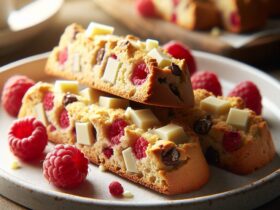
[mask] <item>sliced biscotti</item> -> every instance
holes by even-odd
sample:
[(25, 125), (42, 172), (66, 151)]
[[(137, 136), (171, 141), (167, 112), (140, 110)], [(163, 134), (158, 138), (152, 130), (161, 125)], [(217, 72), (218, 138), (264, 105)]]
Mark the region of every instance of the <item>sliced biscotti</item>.
[(46, 67), (46, 72), (51, 75), (62, 77), (68, 79), (77, 80), (81, 83), (97, 89), (141, 103), (169, 107), (190, 107), (194, 104), (193, 93), (185, 60), (179, 60), (172, 57), (168, 54), (159, 46), (157, 41), (153, 40), (141, 41), (136, 37), (130, 35), (123, 37), (112, 35), (113, 31), (112, 27), (91, 23), (86, 31), (76, 23), (68, 26), (61, 38), (59, 45), (53, 49), (49, 57)]
[(164, 194), (175, 194), (186, 193), (197, 189), (204, 185), (207, 181), (209, 176), (209, 171), (207, 163), (202, 152), (198, 138), (192, 131), (179, 120), (165, 124), (161, 123), (154, 115), (150, 109), (133, 109), (127, 105), (130, 103), (125, 99), (118, 98), (106, 95), (89, 88), (81, 91), (77, 91), (77, 84), (73, 82), (58, 81), (54, 86), (46, 83), (38, 83), (28, 90), (23, 100), (23, 104), (18, 117), (30, 116), (34, 116), (42, 120), (47, 127), (48, 135), (51, 142), (58, 143), (63, 143), (74, 144), (94, 163), (102, 166), (106, 169), (132, 181)]

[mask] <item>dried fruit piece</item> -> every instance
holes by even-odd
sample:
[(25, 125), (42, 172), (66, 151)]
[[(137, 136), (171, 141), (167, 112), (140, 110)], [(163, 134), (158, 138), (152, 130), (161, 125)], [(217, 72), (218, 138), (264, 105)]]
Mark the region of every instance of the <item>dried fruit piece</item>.
[(209, 134), (208, 133), (210, 130), (212, 126), (212, 120), (210, 115), (208, 115), (204, 118), (199, 119), (194, 123), (193, 127), (194, 131), (198, 134), (203, 135)]
[(146, 81), (149, 71), (149, 70), (145, 62), (143, 61), (140, 62), (134, 66), (133, 72), (131, 77), (131, 81), (134, 85), (139, 86), (137, 85), (141, 85)]
[(242, 146), (242, 142), (240, 133), (238, 132), (232, 131), (228, 131), (224, 133), (223, 140), (223, 145), (224, 149), (228, 152), (233, 152), (237, 150)]
[(177, 65), (173, 63), (172, 64), (172, 65), (168, 67), (171, 71), (173, 75), (177, 76), (181, 76), (182, 74), (182, 72), (178, 65)]
[(78, 101), (77, 97), (74, 95), (68, 92), (64, 95), (63, 100), (63, 102), (62, 102), (65, 108), (68, 104), (70, 104), (74, 102)]
[(113, 149), (111, 147), (107, 147), (103, 149), (103, 153), (109, 160), (110, 158), (113, 154)]
[(104, 57), (105, 52), (105, 48), (100, 48), (97, 53), (96, 58), (96, 64), (100, 65), (101, 64)]
[(68, 50), (66, 46), (63, 50), (58, 53), (58, 61), (60, 65), (62, 65), (67, 61), (68, 57)]
[(179, 162), (180, 155), (179, 151), (175, 148), (172, 148), (166, 151), (163, 151), (161, 155), (162, 161), (166, 166), (173, 166), (178, 164)]
[(43, 106), (46, 111), (49, 111), (53, 109), (54, 105), (54, 100), (53, 102), (54, 98), (54, 94), (53, 93), (48, 91), (49, 92), (46, 92), (43, 98)]
[(170, 82), (169, 87), (170, 89), (173, 94), (176, 95), (182, 102), (182, 99), (179, 91), (176, 85), (171, 83)]
[(69, 127), (70, 123), (68, 113), (66, 109), (64, 109), (66, 108), (62, 109), (61, 114), (60, 112), (59, 123), (60, 127), (64, 129)]
[(141, 159), (145, 157), (146, 157), (146, 150), (148, 145), (148, 141), (142, 137), (139, 137), (135, 142), (134, 146), (133, 147), (133, 152), (137, 159)]

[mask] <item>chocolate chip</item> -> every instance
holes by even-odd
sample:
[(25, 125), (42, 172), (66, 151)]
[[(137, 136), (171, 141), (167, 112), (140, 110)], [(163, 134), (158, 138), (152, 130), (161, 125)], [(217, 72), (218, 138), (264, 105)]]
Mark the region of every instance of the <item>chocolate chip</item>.
[(198, 134), (204, 135), (208, 134), (208, 133), (210, 130), (212, 126), (212, 120), (210, 115), (205, 116), (207, 117), (198, 120), (194, 123), (193, 127), (194, 131)]
[(173, 63), (172, 64), (172, 65), (168, 67), (171, 71), (173, 75), (177, 76), (181, 76), (182, 75), (182, 71), (180, 70), (179, 66)]
[(181, 101), (183, 101), (180, 95), (180, 93), (176, 85), (175, 85), (171, 83), (170, 82), (169, 87), (173, 94), (177, 96)]
[(105, 53), (105, 48), (102, 48), (98, 50), (96, 57), (96, 64), (99, 64), (97, 65), (101, 64), (102, 61)]
[(72, 103), (78, 101), (77, 97), (74, 95), (70, 93), (66, 93), (63, 98), (63, 104), (65, 108), (67, 105)]
[(158, 80), (159, 83), (162, 84), (167, 82), (167, 78), (165, 77), (163, 78), (159, 77)]
[(176, 148), (172, 148), (168, 150), (163, 152), (161, 155), (162, 157), (162, 162), (167, 166), (173, 166), (178, 164), (179, 162), (180, 154)]
[(217, 152), (211, 145), (210, 147), (208, 147), (205, 154), (206, 160), (207, 160), (209, 164), (217, 165), (220, 161), (219, 156), (218, 150)]

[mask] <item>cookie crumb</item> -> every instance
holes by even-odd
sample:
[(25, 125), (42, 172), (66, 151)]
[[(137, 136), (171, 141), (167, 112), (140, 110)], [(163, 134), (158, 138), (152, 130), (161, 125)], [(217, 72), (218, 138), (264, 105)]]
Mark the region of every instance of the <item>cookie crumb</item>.
[(123, 197), (126, 198), (132, 198), (135, 196), (129, 191), (124, 191), (123, 193)]
[(104, 165), (100, 164), (99, 167), (99, 171), (104, 172), (106, 171), (106, 167), (105, 169)]
[(11, 169), (16, 170), (21, 168), (22, 167), (20, 163), (18, 162), (20, 161), (14, 160), (11, 162)]
[(217, 37), (221, 35), (221, 29), (217, 27), (213, 27), (211, 30), (210, 34), (212, 35), (210, 36)]

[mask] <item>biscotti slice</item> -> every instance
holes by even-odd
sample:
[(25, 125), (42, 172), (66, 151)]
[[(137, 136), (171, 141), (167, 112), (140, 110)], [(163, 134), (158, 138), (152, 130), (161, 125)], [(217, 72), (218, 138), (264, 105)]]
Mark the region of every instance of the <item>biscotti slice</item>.
[[(50, 141), (57, 143), (75, 144), (94, 164), (101, 165), (106, 169), (132, 181), (140, 184), (161, 193), (170, 195), (190, 192), (200, 188), (208, 181), (209, 175), (209, 168), (202, 152), (198, 138), (189, 128), (178, 121), (166, 124), (162, 124), (149, 109), (143, 109), (135, 110), (130, 107), (124, 108), (126, 99), (116, 98), (113, 96), (105, 96), (101, 93), (90, 92), (88, 89), (81, 91), (82, 94), (76, 93), (75, 82), (60, 81), (53, 85), (45, 83), (38, 83), (34, 86), (30, 88), (23, 98), (23, 103), (18, 117), (30, 116), (34, 116), (40, 119), (43, 114), (47, 120), (45, 123)], [(43, 109), (35, 109), (40, 105)], [(119, 104), (122, 108), (116, 108)]]
[(77, 80), (81, 83), (89, 86), (127, 99), (146, 104), (169, 107), (192, 107), (194, 102), (191, 84), (185, 60), (179, 60), (172, 57), (161, 48), (156, 40), (148, 40), (144, 42), (135, 37), (130, 35), (123, 37), (112, 35), (113, 28), (95, 23), (91, 23), (86, 31), (77, 24), (73, 24), (68, 26), (61, 38), (59, 46), (55, 47), (51, 53), (47, 62), (46, 68), (46, 72), (51, 75), (73, 80)]

